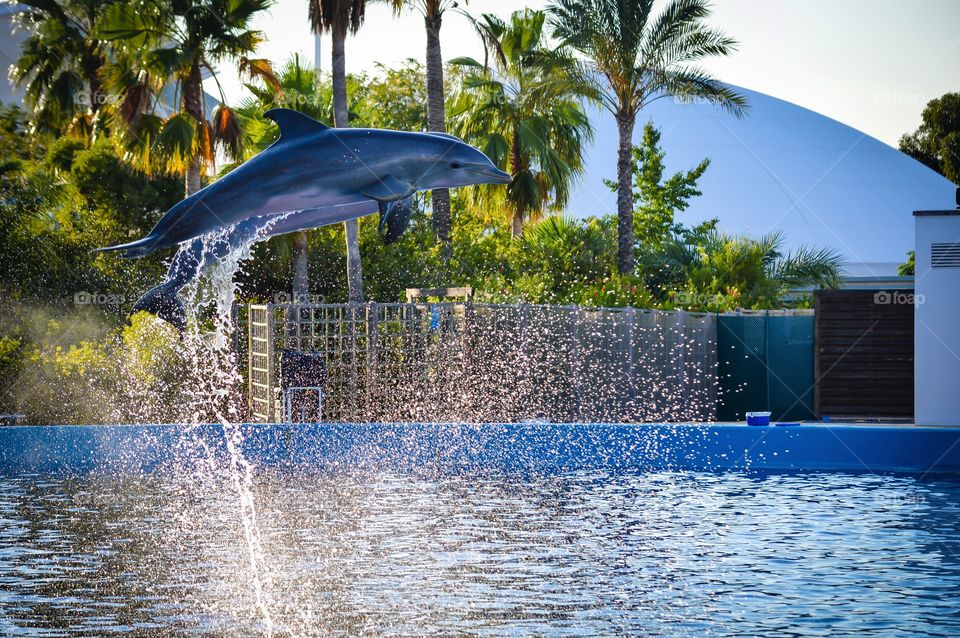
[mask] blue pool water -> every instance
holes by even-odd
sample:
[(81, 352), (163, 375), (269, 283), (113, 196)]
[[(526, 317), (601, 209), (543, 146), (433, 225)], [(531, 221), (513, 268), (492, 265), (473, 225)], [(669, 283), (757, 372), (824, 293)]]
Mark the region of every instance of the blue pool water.
[(267, 634), (294, 636), (471, 635), (828, 636), (960, 636), (960, 478), (879, 474), (644, 471), (628, 468), (537, 471), (413, 472), (394, 469), (337, 470), (259, 469), (253, 478), (261, 556), (252, 559), (230, 477), (213, 469), (193, 468), (191, 472), (117, 475), (7, 472), (0, 479), (0, 635), (65, 635), (225, 636)]

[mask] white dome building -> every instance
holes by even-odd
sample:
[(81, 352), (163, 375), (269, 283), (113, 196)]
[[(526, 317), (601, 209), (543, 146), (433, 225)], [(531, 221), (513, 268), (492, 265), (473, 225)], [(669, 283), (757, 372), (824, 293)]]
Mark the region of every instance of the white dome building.
[[(699, 183), (703, 195), (693, 200), (689, 209), (677, 215), (677, 221), (690, 224), (716, 217), (722, 230), (758, 236), (777, 229), (783, 232), (790, 249), (803, 244), (834, 247), (845, 259), (847, 276), (885, 277), (896, 274), (896, 265), (904, 261), (914, 242), (912, 210), (953, 208), (956, 186), (942, 176), (894, 148), (855, 129), (801, 107), (758, 92), (738, 88), (749, 99), (750, 111), (742, 120), (707, 104), (681, 104), (669, 99), (656, 100), (639, 116), (634, 135), (635, 143), (642, 141), (643, 125), (651, 119), (661, 131), (668, 173), (690, 169), (706, 157), (712, 162)], [(617, 131), (613, 116), (602, 110), (591, 114), (596, 138), (588, 152), (587, 175), (574, 190), (566, 211), (575, 216), (608, 214), (616, 211), (615, 195), (601, 181), (616, 178)]]

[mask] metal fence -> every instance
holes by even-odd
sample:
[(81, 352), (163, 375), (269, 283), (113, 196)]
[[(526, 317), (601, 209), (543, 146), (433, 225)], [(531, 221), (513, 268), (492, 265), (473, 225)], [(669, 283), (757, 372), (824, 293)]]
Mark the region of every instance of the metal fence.
[(720, 381), (718, 415), (720, 421), (742, 421), (747, 411), (771, 411), (773, 420), (814, 420), (814, 312), (809, 310), (742, 312), (717, 316), (718, 369)]
[(330, 304), (308, 305), (252, 305), (249, 309), (248, 372), (251, 418), (270, 422), (279, 419), (278, 356), (282, 349), (322, 353), (328, 368), (323, 417), (330, 421), (514, 422), (533, 418), (558, 422), (613, 422), (714, 420), (716, 416), (716, 316), (708, 314), (631, 309), (458, 303), (373, 303), (365, 305)]

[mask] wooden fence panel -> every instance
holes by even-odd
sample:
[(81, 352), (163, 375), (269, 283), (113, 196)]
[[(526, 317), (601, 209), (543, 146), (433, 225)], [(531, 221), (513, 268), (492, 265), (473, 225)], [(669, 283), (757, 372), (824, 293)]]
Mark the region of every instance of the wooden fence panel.
[(914, 311), (912, 290), (881, 291), (877, 290), (834, 290), (815, 292), (815, 380), (815, 409), (818, 416), (897, 418), (912, 418), (914, 410)]

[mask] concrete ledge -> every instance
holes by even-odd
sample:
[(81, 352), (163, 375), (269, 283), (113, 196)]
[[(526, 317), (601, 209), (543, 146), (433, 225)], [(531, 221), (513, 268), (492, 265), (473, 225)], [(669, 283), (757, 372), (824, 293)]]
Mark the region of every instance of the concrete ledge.
[[(244, 455), (261, 466), (327, 470), (387, 468), (414, 471), (456, 471), (489, 470), (552, 471), (611, 468), (646, 470), (664, 469), (720, 471), (733, 470), (891, 472), (925, 475), (960, 474), (960, 428), (908, 426), (816, 425), (753, 427), (736, 424), (521, 424), (251, 424), (239, 426), (232, 438)], [(106, 426), (26, 426), (0, 429), (0, 473), (127, 473), (179, 471), (203, 449), (224, 460), (227, 456), (226, 432), (220, 425), (114, 425)]]

